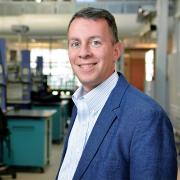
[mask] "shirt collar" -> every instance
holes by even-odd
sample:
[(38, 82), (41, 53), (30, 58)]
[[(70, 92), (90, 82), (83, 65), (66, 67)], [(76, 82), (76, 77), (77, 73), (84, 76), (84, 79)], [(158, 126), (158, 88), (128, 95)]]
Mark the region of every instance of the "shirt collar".
[(115, 86), (118, 80), (118, 76), (117, 72), (114, 72), (111, 76), (102, 83), (95, 88), (90, 91), (91, 92), (85, 93), (83, 88), (82, 86), (78, 88), (75, 92), (72, 97), (73, 100), (77, 107), (78, 100), (83, 99), (86, 103), (88, 107), (90, 112), (96, 112), (103, 108), (103, 107), (111, 92)]

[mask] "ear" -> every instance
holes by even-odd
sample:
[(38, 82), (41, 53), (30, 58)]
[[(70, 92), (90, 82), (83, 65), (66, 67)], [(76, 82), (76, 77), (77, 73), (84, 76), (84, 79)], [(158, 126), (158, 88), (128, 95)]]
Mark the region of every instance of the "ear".
[(122, 43), (120, 42), (116, 42), (118, 43), (114, 44), (114, 61), (117, 61), (123, 52), (124, 51), (124, 47)]

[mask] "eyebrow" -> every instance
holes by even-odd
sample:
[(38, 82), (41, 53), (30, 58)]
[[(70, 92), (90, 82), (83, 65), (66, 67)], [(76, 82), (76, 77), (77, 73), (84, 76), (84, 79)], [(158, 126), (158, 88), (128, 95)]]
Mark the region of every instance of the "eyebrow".
[[(70, 38), (69, 37), (68, 41), (82, 41), (78, 38), (74, 37)], [(88, 39), (88, 40), (95, 39), (95, 38), (102, 39), (101, 36), (90, 36)]]
[(72, 38), (68, 39), (68, 41), (78, 41), (80, 39), (78, 38)]

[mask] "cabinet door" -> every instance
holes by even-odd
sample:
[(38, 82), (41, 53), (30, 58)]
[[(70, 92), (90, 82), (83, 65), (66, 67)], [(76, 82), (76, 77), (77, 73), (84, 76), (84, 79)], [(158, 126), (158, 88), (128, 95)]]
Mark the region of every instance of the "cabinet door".
[(4, 159), (5, 163), (9, 165), (26, 166), (43, 167), (46, 163), (45, 151), (46, 145), (46, 140), (45, 135), (46, 129), (45, 120), (41, 119), (40, 120), (22, 119), (17, 120), (15, 119), (9, 119), (8, 122), (8, 126), (11, 134), (10, 137), (10, 142), (11, 144), (10, 149), (10, 153), (8, 156), (8, 149), (6, 145), (4, 147)]

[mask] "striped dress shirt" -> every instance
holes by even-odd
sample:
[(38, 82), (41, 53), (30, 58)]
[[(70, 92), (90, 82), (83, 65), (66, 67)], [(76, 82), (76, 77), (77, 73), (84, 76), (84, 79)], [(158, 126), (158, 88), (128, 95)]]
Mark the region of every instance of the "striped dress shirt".
[(86, 94), (84, 90), (83, 91), (83, 87), (78, 88), (72, 97), (72, 98), (77, 108), (77, 115), (73, 126), (69, 137), (68, 145), (66, 153), (58, 176), (58, 180), (72, 180), (82, 154), (92, 130), (100, 113), (108, 98), (111, 92), (115, 86), (118, 80), (118, 75), (115, 71), (112, 75), (101, 84)]

